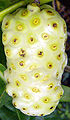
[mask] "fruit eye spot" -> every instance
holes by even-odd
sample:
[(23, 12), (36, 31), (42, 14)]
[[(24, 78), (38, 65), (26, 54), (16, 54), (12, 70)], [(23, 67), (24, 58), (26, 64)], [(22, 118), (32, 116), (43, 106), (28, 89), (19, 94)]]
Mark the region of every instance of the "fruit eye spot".
[(47, 86), (49, 86), (49, 89), (53, 88), (54, 84), (53, 86), (53, 83), (51, 83)]
[(21, 31), (22, 31), (23, 28), (21, 24), (20, 23), (17, 27), (18, 30)]
[(10, 83), (9, 78), (7, 78), (8, 85)]
[(20, 86), (20, 82), (18, 81), (16, 81), (16, 85), (19, 87)]
[(33, 24), (36, 25), (40, 24), (40, 19), (39, 18), (35, 18), (33, 21)]
[(62, 97), (63, 93), (63, 91), (61, 91), (58, 96), (58, 100), (59, 99)]
[(46, 75), (43, 79), (42, 81), (47, 81), (50, 77), (50, 75)]
[(45, 114), (40, 114), (40, 116), (43, 116)]
[(11, 54), (11, 52), (8, 48), (6, 51), (6, 56), (10, 56)]
[(18, 38), (14, 38), (12, 41), (13, 46), (14, 45), (18, 44), (19, 41)]
[(21, 67), (24, 67), (24, 61), (20, 61), (19, 64)]
[(35, 39), (32, 37), (30, 37), (28, 41), (29, 41), (30, 44), (34, 44), (35, 43)]
[(20, 74), (21, 79), (25, 81), (27, 81), (27, 77), (26, 76), (22, 74), (21, 76)]
[(6, 34), (4, 34), (3, 37), (3, 41), (4, 43), (7, 39), (6, 38)]
[(48, 10), (46, 10), (46, 14), (47, 13), (50, 15), (54, 15), (54, 13), (52, 11)]
[(59, 76), (59, 72), (57, 72), (56, 75), (57, 78)]
[(36, 109), (40, 109), (38, 108), (41, 106), (37, 105), (32, 106)]
[(65, 39), (62, 37), (60, 37), (60, 39)]
[(19, 55), (23, 57), (25, 56), (25, 50), (21, 49), (19, 52)]
[(31, 36), (30, 41), (33, 42), (33, 38)]
[(51, 109), (55, 108), (53, 107), (53, 106), (49, 108)]
[(51, 45), (51, 49), (54, 51), (58, 50), (57, 49), (57, 45), (56, 44), (52, 44), (54, 45)]
[(59, 96), (62, 97), (62, 94)]
[(11, 67), (10, 69), (9, 67), (9, 73), (13, 72), (12, 71)]
[(39, 57), (41, 57), (45, 54), (41, 51), (39, 51), (38, 54)]
[(56, 91), (59, 87), (57, 86), (53, 89)]
[(48, 103), (49, 102), (49, 98), (45, 97), (43, 100), (44, 103)]
[(18, 106), (16, 104), (16, 102), (13, 103), (14, 107)]
[(12, 63), (11, 65), (12, 69), (16, 70), (16, 68), (14, 64)]
[(18, 40), (16, 39), (12, 40), (15, 42)]
[(37, 88), (33, 88), (32, 91), (36, 93), (41, 91)]
[(48, 63), (48, 68), (51, 69), (52, 69), (53, 65), (52, 63)]
[(26, 110), (26, 108), (22, 108), (22, 110)]
[(57, 23), (53, 23), (53, 27), (56, 28), (57, 28)]
[(28, 68), (31, 70), (33, 70), (37, 68), (37, 66), (36, 65), (32, 65)]
[(26, 93), (24, 96), (26, 99), (30, 99), (30, 95)]
[(31, 114), (34, 116), (35, 116), (35, 114)]
[(17, 38), (13, 38), (10, 42), (10, 45), (14, 45), (12, 46), (17, 45), (21, 42), (21, 40)]
[(12, 94), (13, 98), (16, 98), (16, 94), (14, 93)]
[(31, 113), (26, 113), (29, 115)]
[(62, 69), (64, 69), (65, 65), (65, 60), (62, 65)]
[(22, 16), (26, 16), (28, 13), (27, 9), (26, 11), (25, 9), (22, 14)]
[(63, 25), (64, 29), (64, 33), (66, 33), (66, 25), (65, 24)]
[(60, 53), (57, 57), (58, 61), (59, 60), (61, 59), (61, 55)]
[(6, 22), (5, 24), (5, 28), (8, 28), (9, 22)]
[(48, 39), (48, 37), (47, 33), (43, 33), (42, 36), (43, 39), (46, 40)]
[(39, 73), (35, 73), (34, 77), (37, 78), (41, 77), (40, 76), (40, 74)]

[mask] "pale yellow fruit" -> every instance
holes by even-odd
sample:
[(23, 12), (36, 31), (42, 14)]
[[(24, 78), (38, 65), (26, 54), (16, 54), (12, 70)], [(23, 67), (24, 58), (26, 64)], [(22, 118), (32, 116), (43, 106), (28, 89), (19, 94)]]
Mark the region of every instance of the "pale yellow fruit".
[(59, 102), (59, 100), (63, 94), (63, 90), (61, 86), (61, 80), (64, 69), (67, 63), (67, 57), (65, 51), (65, 42), (67, 38), (66, 24), (64, 20), (61, 17), (53, 8), (48, 5), (47, 4), (45, 9), (41, 9), (37, 6), (34, 4), (27, 6), (27, 9), (21, 8), (14, 13), (6, 16), (3, 21), (2, 26), (3, 35), (2, 39), (4, 46), (7, 62), (7, 68), (5, 72), (4, 71), (4, 76), (7, 83), (6, 90), (6, 91), (9, 95), (13, 97), (13, 105), (25, 114), (33, 116), (42, 116), (47, 115), (53, 112)]

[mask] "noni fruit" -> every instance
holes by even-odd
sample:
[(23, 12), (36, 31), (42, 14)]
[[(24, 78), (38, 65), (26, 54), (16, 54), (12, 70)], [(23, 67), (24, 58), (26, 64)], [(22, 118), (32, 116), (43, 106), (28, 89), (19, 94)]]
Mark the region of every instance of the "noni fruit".
[(5, 16), (2, 23), (2, 29), (3, 33), (2, 36), (2, 40), (4, 47), (7, 63), (7, 68), (5, 72), (4, 71), (4, 76), (7, 84), (6, 87), (6, 91), (9, 95), (13, 97), (13, 101), (12, 102), (14, 106), (25, 114), (33, 116), (44, 116), (49, 114), (53, 112), (58, 104), (60, 99), (63, 94), (63, 90), (61, 86), (61, 80), (64, 69), (67, 63), (67, 56), (65, 52), (65, 44), (67, 37), (67, 30), (65, 21), (61, 18), (61, 17), (51, 6), (47, 5), (44, 7), (39, 8), (36, 4), (32, 3), (30, 6), (30, 4), (25, 8), (20, 8), (13, 13)]

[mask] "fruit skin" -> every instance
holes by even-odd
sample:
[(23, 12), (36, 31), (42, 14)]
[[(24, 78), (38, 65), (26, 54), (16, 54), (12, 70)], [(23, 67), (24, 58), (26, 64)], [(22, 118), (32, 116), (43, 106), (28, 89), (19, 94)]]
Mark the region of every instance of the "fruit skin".
[(37, 4), (27, 5), (27, 9), (21, 8), (17, 10), (12, 14), (7, 15), (4, 19), (2, 25), (2, 29), (3, 33), (2, 37), (2, 41), (4, 45), (4, 48), (6, 56), (7, 64), (7, 68), (5, 72), (4, 71), (4, 76), (7, 83), (6, 87), (6, 91), (9, 95), (13, 97), (13, 102), (12, 102), (14, 106), (25, 114), (33, 116), (44, 116), (49, 114), (53, 112), (58, 104), (60, 99), (63, 94), (63, 90), (61, 86), (61, 80), (64, 69), (67, 63), (67, 56), (65, 52), (65, 42), (67, 38), (66, 22), (61, 18), (61, 17), (51, 6), (47, 5), (46, 4), (46, 8), (42, 9), (35, 5)]

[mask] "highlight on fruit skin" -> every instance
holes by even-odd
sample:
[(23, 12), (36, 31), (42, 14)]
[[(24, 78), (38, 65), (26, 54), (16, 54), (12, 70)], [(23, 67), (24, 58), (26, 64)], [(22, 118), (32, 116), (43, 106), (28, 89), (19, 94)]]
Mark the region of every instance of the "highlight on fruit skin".
[(64, 92), (61, 86), (61, 80), (64, 69), (67, 64), (67, 56), (65, 52), (65, 42), (67, 38), (66, 22), (61, 18), (61, 17), (51, 6), (47, 5), (45, 6), (47, 7), (40, 9), (42, 8), (38, 7), (35, 3), (32, 4), (27, 6), (27, 8), (21, 8), (16, 11), (12, 14), (9, 14), (4, 17), (2, 24), (2, 32), (3, 30), (2, 40), (4, 47), (7, 63), (7, 68), (5, 72), (4, 71), (4, 76), (7, 84), (6, 87), (6, 91), (9, 95), (13, 97), (13, 101), (12, 102), (14, 106), (22, 112), (27, 115), (36, 116), (44, 116), (49, 114), (53, 112), (58, 104), (60, 99)]

